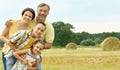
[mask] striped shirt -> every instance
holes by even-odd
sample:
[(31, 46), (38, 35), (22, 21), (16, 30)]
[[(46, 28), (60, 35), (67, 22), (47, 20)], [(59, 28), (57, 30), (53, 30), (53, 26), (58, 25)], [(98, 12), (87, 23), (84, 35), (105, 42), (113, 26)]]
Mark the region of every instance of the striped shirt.
[[(17, 48), (18, 50), (26, 46), (30, 41), (30, 37), (31, 31), (27, 30), (21, 30), (16, 33), (12, 35), (14, 36), (10, 37), (10, 41), (15, 45), (19, 48)], [(14, 54), (12, 54), (13, 52), (9, 46), (4, 53), (5, 53), (5, 57), (8, 58)]]

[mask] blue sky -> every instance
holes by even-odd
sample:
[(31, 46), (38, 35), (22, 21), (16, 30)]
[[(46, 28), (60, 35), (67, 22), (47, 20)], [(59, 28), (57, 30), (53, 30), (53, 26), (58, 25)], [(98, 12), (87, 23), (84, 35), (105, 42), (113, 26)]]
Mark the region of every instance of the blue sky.
[(90, 33), (94, 33), (111, 32), (119, 32), (120, 30), (120, 0), (0, 0), (0, 31), (4, 28), (4, 24), (6, 20), (11, 19), (16, 19), (20, 17), (21, 15), (22, 10), (27, 7), (31, 7), (32, 8), (36, 11), (37, 5), (40, 3), (44, 2), (50, 5), (51, 9), (48, 17), (47, 18), (48, 21), (52, 23), (52, 22), (59, 21), (63, 21), (63, 22), (72, 24), (75, 28), (74, 31), (76, 32), (80, 32), (85, 31)]

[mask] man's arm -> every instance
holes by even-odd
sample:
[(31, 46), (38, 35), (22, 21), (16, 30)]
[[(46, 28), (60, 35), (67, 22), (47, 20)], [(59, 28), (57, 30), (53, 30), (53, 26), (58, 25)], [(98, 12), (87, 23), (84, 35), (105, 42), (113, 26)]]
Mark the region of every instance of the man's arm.
[(44, 49), (50, 49), (52, 47), (52, 43), (45, 43)]
[[(45, 49), (50, 49), (51, 48), (54, 40), (54, 34), (55, 34), (55, 32), (53, 27), (52, 24), (46, 21), (46, 23), (49, 23), (46, 25), (48, 27), (46, 28), (46, 32), (45, 32), (45, 47), (44, 47)], [(48, 25), (48, 26), (47, 25)]]

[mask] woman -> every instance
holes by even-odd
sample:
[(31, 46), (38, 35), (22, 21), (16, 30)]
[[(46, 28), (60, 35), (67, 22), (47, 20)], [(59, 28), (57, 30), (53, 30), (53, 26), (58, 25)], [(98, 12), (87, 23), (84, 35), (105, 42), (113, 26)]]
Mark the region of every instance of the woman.
[[(22, 11), (21, 15), (22, 13), (22, 18), (19, 20), (14, 20), (10, 21), (13, 23), (10, 25), (6, 25), (6, 26), (3, 31), (2, 34), (2, 36), (7, 37), (9, 39), (12, 35), (13, 34), (18, 31), (21, 30), (28, 30), (32, 29), (29, 25), (30, 22), (34, 19), (35, 15), (35, 13), (33, 9), (31, 8), (26, 8)], [(9, 46), (6, 44), (4, 44), (4, 46), (2, 50), (2, 58), (4, 66), (4, 70), (8, 70), (6, 68), (6, 59), (4, 57), (4, 52), (7, 50), (5, 49)]]

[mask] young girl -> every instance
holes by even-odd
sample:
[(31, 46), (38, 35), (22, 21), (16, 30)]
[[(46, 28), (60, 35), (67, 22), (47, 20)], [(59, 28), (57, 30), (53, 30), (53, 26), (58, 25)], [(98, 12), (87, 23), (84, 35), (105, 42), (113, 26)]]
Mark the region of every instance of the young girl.
[(16, 58), (18, 59), (14, 66), (13, 66), (12, 70), (37, 70), (37, 68), (38, 62), (40, 62), (39, 58), (40, 60), (40, 57), (37, 57), (38, 53), (39, 55), (44, 46), (43, 42), (40, 40), (36, 40), (33, 44), (30, 49), (20, 50), (13, 53)]

